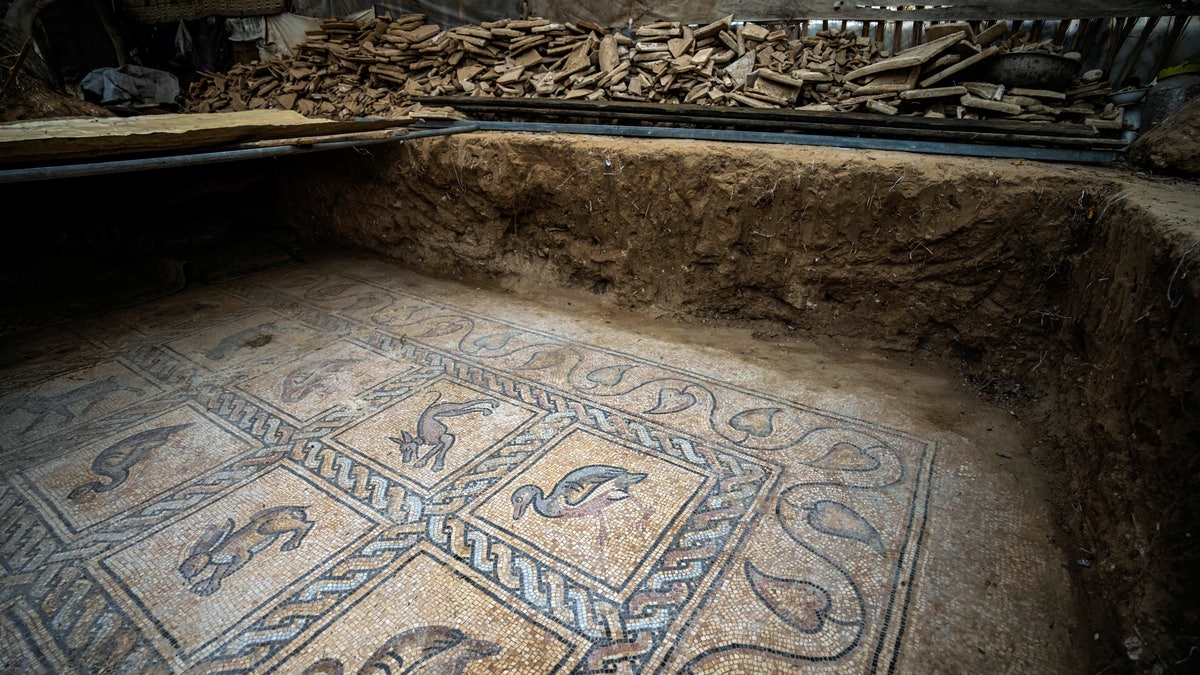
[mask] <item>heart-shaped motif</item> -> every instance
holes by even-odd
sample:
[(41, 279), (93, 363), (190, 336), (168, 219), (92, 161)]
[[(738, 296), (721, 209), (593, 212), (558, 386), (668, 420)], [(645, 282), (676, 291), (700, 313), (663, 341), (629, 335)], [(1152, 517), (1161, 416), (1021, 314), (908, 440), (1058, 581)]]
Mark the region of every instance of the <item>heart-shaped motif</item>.
[(416, 336), (420, 338), (439, 337), (449, 335), (460, 331), (464, 326), (463, 322), (455, 321), (439, 321), (432, 326), (426, 331)]
[(822, 533), (856, 541), (868, 546), (882, 556), (886, 554), (882, 538), (874, 526), (856, 511), (838, 502), (827, 500), (818, 500), (808, 510), (807, 521), (810, 526)]
[(881, 464), (878, 458), (870, 454), (859, 446), (849, 442), (843, 441), (837, 443), (823, 456), (810, 463), (813, 467), (846, 471), (871, 471), (879, 468)]
[(746, 576), (757, 596), (777, 617), (799, 632), (807, 634), (817, 633), (821, 630), (831, 606), (831, 598), (826, 590), (808, 581), (781, 578), (766, 574), (758, 570), (747, 560), (745, 564)]
[(480, 348), (493, 351), (503, 349), (510, 341), (515, 334), (508, 332), (496, 333), (480, 337), (473, 341), (473, 345)]
[(516, 370), (540, 370), (550, 368), (561, 364), (571, 352), (564, 349), (551, 349), (537, 352), (524, 364), (516, 368)]
[(381, 305), (388, 301), (388, 297), (374, 292), (370, 292), (363, 295), (356, 297), (352, 303), (342, 308), (341, 311), (358, 311), (370, 309)]
[(305, 294), (308, 299), (320, 301), (337, 299), (345, 295), (354, 288), (359, 286), (360, 284), (353, 282), (343, 282), (324, 287), (315, 288), (308, 291)]
[(764, 438), (769, 436), (774, 432), (773, 423), (774, 416), (782, 410), (779, 408), (760, 408), (742, 411), (730, 418), (729, 424), (732, 428), (757, 437)]
[(611, 386), (617, 385), (621, 380), (626, 372), (635, 366), (629, 365), (615, 365), (606, 367), (599, 368), (587, 374), (586, 379), (598, 385)]
[(662, 388), (659, 393), (658, 402), (657, 406), (653, 409), (645, 411), (645, 414), (653, 414), (657, 415), (677, 413), (692, 407), (697, 401), (696, 397), (692, 394), (675, 388)]

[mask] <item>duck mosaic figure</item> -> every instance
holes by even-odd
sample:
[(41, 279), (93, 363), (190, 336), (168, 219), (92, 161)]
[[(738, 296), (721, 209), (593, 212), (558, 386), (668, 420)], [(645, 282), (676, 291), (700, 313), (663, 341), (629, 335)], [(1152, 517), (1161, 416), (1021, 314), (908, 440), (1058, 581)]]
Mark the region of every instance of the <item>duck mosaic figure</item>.
[[(546, 495), (541, 487), (534, 484), (521, 485), (513, 494), (511, 500), (514, 506), (513, 519), (520, 520), (531, 506), (538, 515), (547, 518), (571, 518), (598, 515), (600, 526), (600, 545), (605, 544), (607, 533), (602, 511), (614, 504), (629, 497), (629, 487), (647, 478), (647, 474), (632, 472), (620, 467), (605, 465), (588, 465), (569, 472), (558, 481), (550, 493)], [(644, 517), (648, 516), (647, 510), (638, 503)]]

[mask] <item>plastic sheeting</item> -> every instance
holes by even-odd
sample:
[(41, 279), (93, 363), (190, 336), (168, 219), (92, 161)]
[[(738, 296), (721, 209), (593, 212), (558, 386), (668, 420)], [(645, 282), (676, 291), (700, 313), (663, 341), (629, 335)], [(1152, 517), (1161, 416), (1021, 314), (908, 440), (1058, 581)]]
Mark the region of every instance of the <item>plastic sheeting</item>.
[(237, 42), (258, 40), (264, 38), (266, 26), (264, 17), (259, 16), (255, 17), (227, 18), (225, 22), (229, 35), (229, 40)]
[(508, 18), (521, 18), (523, 14), (522, 0), (393, 0), (375, 3), (376, 14), (380, 16), (389, 11), (392, 16), (414, 13), (427, 15), (429, 21), (446, 28), (469, 24), (476, 24)]
[(266, 25), (266, 38), (258, 43), (260, 58), (265, 61), (278, 59), (283, 56), (291, 56), (295, 47), (303, 43), (306, 38), (306, 31), (317, 31), (321, 25), (322, 19), (286, 13), (265, 17)]
[(127, 64), (119, 68), (102, 68), (94, 70), (85, 76), (81, 84), (84, 91), (100, 99), (102, 105), (174, 103), (180, 94), (179, 82), (175, 75), (164, 71), (131, 64)]
[(320, 18), (335, 17), (347, 18), (363, 10), (372, 9), (374, 4), (373, 0), (292, 0), (291, 7), (292, 13), (303, 16)]

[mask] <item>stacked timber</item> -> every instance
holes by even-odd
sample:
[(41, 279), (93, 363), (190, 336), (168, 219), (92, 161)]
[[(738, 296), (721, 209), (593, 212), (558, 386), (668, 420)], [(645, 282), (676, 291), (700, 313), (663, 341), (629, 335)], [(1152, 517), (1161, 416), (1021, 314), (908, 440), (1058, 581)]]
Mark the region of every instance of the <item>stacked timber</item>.
[(1098, 85), (1083, 85), (1068, 91), (1005, 88), (1001, 85), (964, 79), (981, 63), (1008, 49), (1030, 46), (1000, 41), (1006, 29), (1004, 22), (976, 36), (968, 24), (938, 24), (927, 30), (925, 43), (892, 55), (879, 41), (848, 31), (824, 31), (802, 36), (748, 22), (735, 24), (732, 15), (701, 27), (664, 21), (612, 33), (587, 22), (557, 24), (545, 19), (504, 20), (444, 30), (416, 14), (359, 23), (331, 19), (309, 35), (295, 57), (278, 62), (241, 65), (224, 74), (208, 73), (190, 88), (188, 111), (203, 112), (271, 107), (296, 110), (305, 115), (343, 118), (405, 114), (417, 96), (519, 97), (699, 104), (759, 108), (903, 114), (972, 119), (990, 118), (1085, 122), (1120, 129), (1119, 109), (1104, 104), (1108, 90)]

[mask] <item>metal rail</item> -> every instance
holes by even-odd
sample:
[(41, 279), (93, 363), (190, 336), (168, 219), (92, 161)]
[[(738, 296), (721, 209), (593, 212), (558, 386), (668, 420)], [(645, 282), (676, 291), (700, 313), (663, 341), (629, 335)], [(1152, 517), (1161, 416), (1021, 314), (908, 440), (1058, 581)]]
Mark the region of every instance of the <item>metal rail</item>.
[(467, 122), (426, 122), (416, 126), (432, 129), (454, 128), (458, 125), (467, 125), (485, 131), (560, 133), (645, 138), (662, 138), (817, 146), (856, 149), (870, 149), (944, 155), (1023, 159), (1042, 161), (1103, 164), (1113, 161), (1117, 155), (1114, 151), (1065, 148), (1042, 148), (910, 140), (788, 133), (616, 125), (473, 121)]

